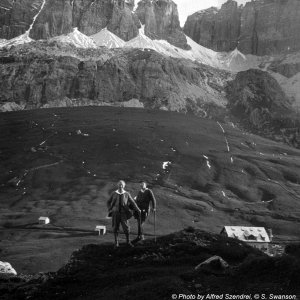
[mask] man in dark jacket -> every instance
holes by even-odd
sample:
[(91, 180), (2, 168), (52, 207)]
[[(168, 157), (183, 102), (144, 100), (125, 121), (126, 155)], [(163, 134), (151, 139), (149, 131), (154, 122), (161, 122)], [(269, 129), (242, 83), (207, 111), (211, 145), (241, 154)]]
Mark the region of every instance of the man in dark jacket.
[(122, 179), (118, 183), (118, 189), (113, 192), (107, 203), (108, 212), (112, 217), (112, 224), (115, 240), (115, 247), (119, 247), (119, 243), (118, 236), (120, 223), (122, 227), (126, 238), (127, 244), (132, 247), (133, 247), (129, 239), (129, 235), (130, 231), (128, 219), (132, 218), (132, 214), (130, 209), (134, 209), (137, 215), (140, 216), (141, 212), (137, 205), (130, 195), (125, 189), (125, 183)]
[(138, 194), (136, 198), (136, 203), (141, 211), (140, 217), (138, 214), (135, 214), (135, 217), (138, 221), (138, 236), (136, 240), (134, 241), (144, 240), (143, 229), (143, 225), (145, 222), (150, 212), (150, 208), (152, 205), (152, 210), (155, 214), (156, 210), (156, 200), (152, 191), (153, 190), (151, 190), (147, 188), (147, 183), (142, 181), (141, 185), (141, 189)]

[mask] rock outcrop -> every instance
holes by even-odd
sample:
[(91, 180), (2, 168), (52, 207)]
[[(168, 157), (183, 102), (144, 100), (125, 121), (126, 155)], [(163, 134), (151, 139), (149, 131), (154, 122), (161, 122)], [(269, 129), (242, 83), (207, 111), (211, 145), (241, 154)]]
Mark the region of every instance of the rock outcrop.
[(110, 31), (114, 33), (121, 38), (126, 41), (130, 40), (138, 35), (138, 28), (140, 28), (140, 23), (137, 17), (132, 12), (130, 8), (128, 8), (132, 6), (129, 2), (129, 7), (125, 2), (117, 5), (115, 4), (113, 8), (112, 15), (109, 22), (107, 27)]
[(138, 0), (125, 0), (125, 5), (132, 11), (133, 11), (135, 6), (135, 2), (138, 2)]
[(84, 1), (76, 0), (72, 1), (66, 0), (54, 0), (46, 3), (45, 7), (38, 17), (31, 33), (31, 37), (35, 39), (47, 39), (47, 38), (71, 32), (73, 28), (77, 27), (79, 31), (89, 36), (98, 32), (102, 29), (106, 27), (124, 40), (128, 40), (134, 37), (138, 34), (138, 28), (137, 23), (130, 10), (125, 4), (125, 0), (114, 1), (108, 0), (99, 0), (95, 1), (91, 0)]
[(42, 0), (21, 0), (17, 1), (11, 0), (0, 0), (0, 38), (6, 39), (10, 39), (19, 36), (29, 29), (30, 24), (32, 24), (34, 16), (39, 12), (39, 8), (42, 4)]
[(12, 267), (10, 263), (6, 262), (4, 262), (0, 261), (0, 279), (8, 278), (14, 276), (18, 275), (17, 274), (17, 273), (13, 267)]
[(295, 147), (300, 147), (300, 136), (299, 132), (300, 124), (299, 118), (292, 108), (289, 100), (276, 80), (267, 72), (251, 69), (247, 71), (239, 72), (234, 80), (228, 83), (226, 90), (228, 102), (228, 107), (231, 113), (242, 126), (247, 129), (256, 133), (272, 138), (276, 140), (285, 142)]
[(194, 40), (202, 45), (218, 51), (229, 51), (238, 48), (243, 54), (264, 55), (269, 55), (296, 51), (300, 49), (300, 39), (299, 35), (300, 25), (300, 2), (297, 0), (259, 0), (248, 2), (243, 6), (238, 6), (236, 2), (232, 0), (228, 0), (220, 9), (213, 8), (203, 11), (198, 12), (188, 17), (184, 27), (184, 32)]
[(49, 38), (70, 33), (75, 27), (84, 34), (89, 36), (97, 33), (105, 27), (122, 39), (126, 41), (130, 40), (137, 36), (142, 22), (145, 26), (145, 34), (151, 38), (165, 39), (174, 45), (185, 49), (189, 49), (186, 38), (180, 26), (178, 14), (177, 6), (172, 0), (159, 0), (153, 1), (147, 0), (143, 0), (139, 5), (135, 14), (133, 11), (135, 0), (53, 0), (49, 1), (45, 0), (33, 0), (35, 1), (21, 0), (16, 1), (8, 0), (0, 0), (0, 38), (9, 39), (19, 36), (30, 29), (29, 36), (36, 40)]
[(34, 23), (34, 25), (30, 33), (30, 37), (34, 39), (45, 39), (56, 36), (70, 33), (74, 28), (78, 28), (81, 32), (87, 35), (91, 35), (96, 33), (106, 27), (124, 40), (129, 40), (138, 35), (139, 22), (132, 12), (133, 1), (117, 0), (88, 0), (84, 1), (78, 0), (56, 0), (46, 1), (41, 11), (43, 0), (33, 0), (35, 1), (21, 0), (16, 1), (8, 0), (0, 0), (0, 38), (11, 39), (24, 33), (29, 28), (38, 12), (40, 12)]
[[(66, 98), (75, 99), (83, 104), (87, 103), (103, 105), (103, 103), (118, 104), (138, 98), (146, 107), (159, 108), (164, 108), (175, 111), (186, 111), (190, 108), (194, 113), (198, 113), (202, 104), (213, 102), (222, 107), (225, 101), (222, 91), (229, 73), (217, 70), (210, 67), (183, 60), (165, 57), (150, 49), (143, 50), (135, 49), (120, 49), (116, 50), (100, 49), (77, 50), (69, 46), (64, 46), (59, 50), (60, 45), (55, 42), (51, 43), (45, 42), (37, 42), (26, 45), (18, 46), (9, 50), (3, 50), (1, 55), (0, 78), (3, 87), (0, 92), (0, 99), (1, 105), (11, 101), (27, 108), (36, 108), (46, 106), (52, 106), (52, 103)], [(68, 51), (71, 56), (65, 56)]]
[(262, 128), (266, 122), (270, 121), (271, 114), (285, 114), (290, 108), (288, 99), (275, 79), (268, 73), (260, 70), (250, 69), (250, 70), (238, 73), (236, 77), (233, 81), (229, 82), (226, 90), (229, 101), (229, 106), (234, 115), (238, 116), (243, 119), (247, 120), (250, 124), (256, 128)]
[(213, 256), (196, 266), (195, 269), (197, 271), (201, 271), (210, 274), (218, 275), (223, 274), (225, 274), (226, 270), (229, 266), (229, 265), (222, 257), (218, 256), (214, 255), (216, 256)]
[(203, 11), (201, 11), (189, 16), (184, 26), (184, 32), (199, 44), (216, 51), (229, 51), (235, 49), (237, 45), (237, 39), (240, 33), (240, 26), (241, 10), (235, 1), (229, 1), (224, 4), (220, 10), (213, 7)]
[(181, 48), (189, 49), (186, 38), (180, 26), (178, 13), (177, 6), (172, 0), (143, 0), (138, 3), (138, 6), (136, 12), (137, 15), (142, 24), (145, 26), (145, 34), (149, 37), (153, 39), (164, 39), (168, 41), (172, 44)]

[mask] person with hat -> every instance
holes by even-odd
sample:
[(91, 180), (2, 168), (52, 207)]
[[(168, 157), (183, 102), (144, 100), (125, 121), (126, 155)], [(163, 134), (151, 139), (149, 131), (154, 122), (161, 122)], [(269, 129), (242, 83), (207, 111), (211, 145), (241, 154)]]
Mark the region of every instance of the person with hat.
[(133, 215), (131, 210), (133, 209), (138, 216), (141, 215), (141, 212), (135, 201), (134, 201), (129, 192), (125, 191), (125, 182), (122, 180), (120, 180), (117, 185), (117, 190), (113, 192), (108, 201), (107, 202), (108, 211), (108, 215), (112, 217), (112, 225), (114, 234), (115, 242), (115, 247), (119, 247), (119, 243), (118, 236), (120, 224), (122, 226), (126, 239), (127, 245), (133, 247), (130, 241), (130, 233), (129, 220)]

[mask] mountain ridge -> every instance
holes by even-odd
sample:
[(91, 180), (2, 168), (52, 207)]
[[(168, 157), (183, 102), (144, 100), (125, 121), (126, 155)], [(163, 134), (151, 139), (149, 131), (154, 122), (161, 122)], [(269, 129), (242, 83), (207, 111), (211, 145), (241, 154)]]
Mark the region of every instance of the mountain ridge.
[[(36, 40), (52, 38), (56, 36), (65, 35), (71, 33), (75, 27), (85, 35), (91, 36), (106, 28), (125, 41), (135, 38), (141, 25), (141, 20), (146, 20), (146, 24), (142, 22), (146, 27), (145, 34), (150, 37), (164, 38), (172, 44), (184, 49), (188, 48), (185, 36), (180, 26), (177, 5), (171, 0), (142, 1), (138, 3), (137, 8), (134, 7), (134, 1), (129, 2), (125, 0), (88, 0), (83, 2), (79, 0), (55, 0), (51, 1), (45, 0), (35, 0), (34, 3), (27, 1), (22, 2), (9, 0), (0, 0), (0, 9), (1, 22), (0, 23), (0, 38), (11, 39), (24, 34), (26, 30), (29, 30), (29, 37)], [(146, 3), (144, 9), (141, 7)], [(34, 9), (30, 10), (32, 4)]]
[[(188, 46), (185, 50), (168, 43), (164, 30), (170, 26), (170, 30), (177, 30), (178, 13), (174, 13), (175, 18), (174, 25), (171, 17), (162, 22), (162, 16), (178, 11), (176, 6), (171, 0), (161, 0), (153, 2), (146, 0), (139, 2), (131, 16), (136, 12), (141, 21), (137, 36), (126, 42), (118, 37), (106, 27), (90, 37), (81, 32), (78, 28), (73, 28), (69, 34), (56, 36), (42, 42), (35, 42), (29, 37), (39, 18), (43, 19), (43, 7), (51, 2), (42, 1), (27, 31), (20, 36), (8, 41), (1, 41), (2, 52), (2, 80), (7, 83), (6, 88), (2, 91), (0, 109), (2, 111), (44, 107), (90, 105), (133, 105), (191, 113), (210, 118), (217, 118), (224, 121), (226, 117), (230, 119), (232, 115), (227, 107), (228, 101), (225, 89), (227, 84), (241, 72), (252, 68), (268, 72), (275, 78), (289, 98), (291, 114), (295, 116), (300, 103), (299, 74), (300, 56), (295, 53), (291, 53), (272, 56), (257, 56), (244, 54), (237, 48), (230, 52), (215, 52), (196, 43), (188, 37), (184, 36)], [(55, 74), (44, 64), (38, 61), (39, 66), (46, 69), (43, 77), (39, 78), (23, 74), (25, 78), (31, 78), (32, 82), (11, 76), (7, 71), (11, 66), (9, 62), (15, 60), (12, 54), (7, 56), (8, 50), (15, 55), (19, 52), (28, 52), (29, 47), (35, 50), (30, 54), (50, 51), (53, 55), (49, 57), (41, 55), (41, 59), (51, 59), (61, 56), (65, 58), (58, 61), (67, 61), (66, 56), (71, 56), (67, 63), (72, 71), (68, 72), (65, 63), (62, 64), (60, 79), (65, 86), (53, 86)], [(114, 61), (113, 65), (119, 72), (116, 76), (119, 80), (118, 87), (114, 89), (115, 81), (98, 74), (102, 72), (99, 68), (105, 61), (109, 62)], [(140, 63), (129, 68), (133, 53), (138, 54), (142, 57), (152, 58), (144, 65)], [(137, 83), (136, 73), (145, 70), (145, 75), (151, 68), (156, 70), (156, 74)], [(109, 2), (112, 6), (116, 5), (117, 9), (133, 10), (133, 2)], [(225, 4), (226, 10), (240, 9), (233, 0)], [(76, 49), (85, 48), (80, 52), (88, 57), (76, 57)], [(218, 16), (218, 11), (209, 9), (206, 13)], [(292, 124), (285, 119), (284, 128), (288, 130)], [(88, 53), (100, 53), (100, 61)], [(54, 12), (45, 9), (49, 16), (55, 16)], [(105, 4), (107, 2), (98, 0), (95, 5)], [(77, 6), (76, 2), (69, 2), (67, 6)], [(88, 12), (94, 5), (86, 3)], [(113, 50), (96, 50), (104, 46)], [(157, 21), (153, 27), (151, 22), (155, 19), (158, 15)], [(133, 50), (136, 48), (141, 49), (144, 53)], [(31, 43), (27, 46), (18, 45), (23, 43)], [(128, 28), (119, 24), (117, 28)], [(147, 86), (147, 92), (143, 91), (143, 86)], [(155, 56), (151, 49), (160, 54)], [(30, 59), (32, 66), (37, 62)], [(77, 67), (74, 58), (79, 59)], [(15, 46), (20, 49), (10, 51)], [(34, 66), (33, 73), (38, 70)], [(98, 12), (96, 5), (94, 13)], [(269, 74), (264, 74), (266, 80)], [(293, 143), (298, 144), (298, 138)], [(159, 66), (162, 61), (167, 62)], [(156, 9), (161, 6), (161, 11)], [(15, 92), (11, 91), (14, 86)], [(104, 84), (100, 85), (99, 80)], [(13, 84), (17, 80), (18, 84)], [(85, 75), (89, 77), (84, 79)], [(79, 78), (75, 79), (78, 74)]]

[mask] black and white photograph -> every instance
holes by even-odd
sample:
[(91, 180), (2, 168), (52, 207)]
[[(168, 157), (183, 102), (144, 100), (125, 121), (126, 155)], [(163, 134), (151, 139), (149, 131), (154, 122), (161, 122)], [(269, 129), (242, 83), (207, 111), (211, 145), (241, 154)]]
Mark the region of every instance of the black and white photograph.
[(0, 299), (7, 300), (244, 300), (300, 300), (300, 0), (0, 0)]

